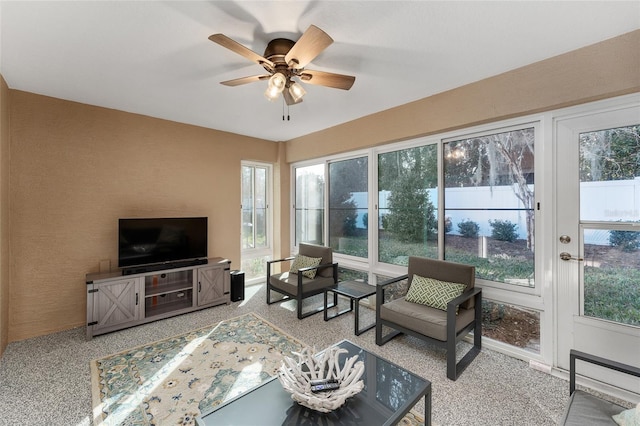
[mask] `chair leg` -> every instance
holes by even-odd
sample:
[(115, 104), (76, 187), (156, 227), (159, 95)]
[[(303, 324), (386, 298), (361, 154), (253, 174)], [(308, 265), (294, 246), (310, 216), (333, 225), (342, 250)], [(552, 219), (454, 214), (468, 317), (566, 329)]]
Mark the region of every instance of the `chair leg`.
[(385, 344), (394, 338), (403, 333), (397, 330), (390, 331), (386, 336), (383, 336), (382, 331), (383, 324), (381, 320), (378, 319), (376, 322), (376, 345), (381, 346)]
[(454, 333), (454, 337), (448, 336), (447, 343), (446, 353), (447, 359), (447, 377), (451, 380), (455, 381), (458, 377), (457, 367), (456, 360), (456, 344), (455, 331)]

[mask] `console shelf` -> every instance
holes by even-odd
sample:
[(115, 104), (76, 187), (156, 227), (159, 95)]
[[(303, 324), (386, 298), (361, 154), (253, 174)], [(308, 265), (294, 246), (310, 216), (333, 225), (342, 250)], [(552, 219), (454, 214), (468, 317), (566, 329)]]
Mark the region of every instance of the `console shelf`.
[(90, 274), (86, 275), (87, 293), (87, 338), (133, 326), (217, 305), (230, 303), (230, 261), (222, 258), (210, 258), (205, 263), (177, 268), (171, 268), (131, 274), (127, 271), (119, 270), (108, 273)]

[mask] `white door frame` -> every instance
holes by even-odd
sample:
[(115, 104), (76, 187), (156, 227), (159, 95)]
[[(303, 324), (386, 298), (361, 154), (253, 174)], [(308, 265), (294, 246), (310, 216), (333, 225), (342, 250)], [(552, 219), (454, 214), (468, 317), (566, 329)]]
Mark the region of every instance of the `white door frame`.
[[(604, 103), (597, 111), (591, 106), (554, 120), (555, 178), (555, 189), (556, 223), (554, 228), (554, 266), (556, 281), (554, 292), (556, 319), (556, 347), (554, 364), (567, 371), (569, 367), (569, 349), (576, 349), (632, 365), (639, 365), (638, 353), (640, 353), (640, 328), (582, 316), (582, 308), (581, 295), (583, 262), (577, 259), (583, 257), (582, 230), (590, 225), (580, 223), (580, 195), (578, 165), (578, 138), (580, 133), (631, 125), (640, 123), (640, 95)], [(640, 392), (640, 386), (624, 377), (611, 373), (601, 374), (595, 370), (588, 370), (588, 376), (609, 383), (617, 385), (624, 381), (623, 387), (634, 392)], [(560, 252), (571, 253), (572, 260), (560, 260)], [(561, 242), (561, 236), (568, 236), (570, 241)]]

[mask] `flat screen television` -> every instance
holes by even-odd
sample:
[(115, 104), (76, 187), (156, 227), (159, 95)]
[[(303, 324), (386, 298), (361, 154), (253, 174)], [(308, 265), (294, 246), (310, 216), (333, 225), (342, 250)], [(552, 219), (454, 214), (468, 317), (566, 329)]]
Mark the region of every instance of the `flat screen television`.
[(186, 218), (125, 218), (119, 219), (119, 236), (118, 267), (123, 268), (197, 260), (207, 258), (208, 242), (208, 217), (188, 217)]

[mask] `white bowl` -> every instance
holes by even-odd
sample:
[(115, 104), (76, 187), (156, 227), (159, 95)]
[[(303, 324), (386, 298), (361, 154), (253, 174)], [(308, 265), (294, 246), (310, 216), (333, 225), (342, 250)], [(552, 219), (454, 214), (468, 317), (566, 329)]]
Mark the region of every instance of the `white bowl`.
[[(330, 412), (342, 406), (348, 398), (358, 394), (364, 387), (363, 381), (359, 380), (364, 372), (364, 363), (356, 356), (346, 359), (343, 365), (339, 365), (339, 355), (348, 352), (345, 348), (332, 347), (318, 354), (313, 354), (310, 348), (306, 348), (300, 353), (293, 353), (298, 359), (285, 357), (282, 365), (278, 371), (278, 377), (284, 389), (291, 394), (292, 399), (305, 407), (322, 412)], [(319, 379), (337, 379), (340, 385), (338, 389), (314, 393), (311, 390), (311, 380)]]

